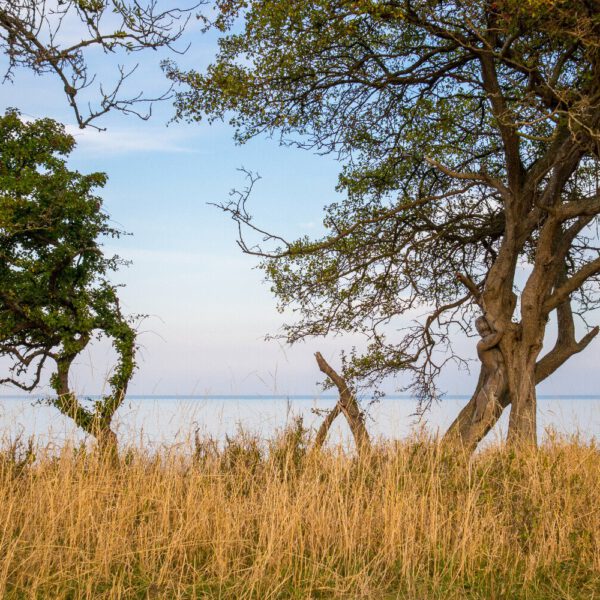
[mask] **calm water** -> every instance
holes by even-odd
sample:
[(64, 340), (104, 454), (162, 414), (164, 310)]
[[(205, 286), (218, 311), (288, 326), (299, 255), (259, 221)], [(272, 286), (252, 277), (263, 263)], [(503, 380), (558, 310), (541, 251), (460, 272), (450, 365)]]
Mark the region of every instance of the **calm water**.
[[(202, 433), (222, 439), (242, 429), (267, 438), (290, 422), (296, 416), (302, 415), (306, 426), (317, 427), (322, 419), (312, 410), (331, 408), (335, 403), (335, 398), (330, 396), (312, 397), (135, 397), (129, 397), (116, 415), (116, 427), (122, 442), (155, 446), (163, 444), (186, 443), (197, 429)], [(406, 436), (422, 428), (432, 432), (443, 432), (466, 402), (466, 398), (448, 397), (434, 406), (420, 420), (415, 414), (417, 403), (409, 398), (396, 398), (388, 397), (368, 408), (368, 427), (374, 437), (397, 438)], [(78, 439), (82, 437), (70, 420), (62, 417), (56, 409), (42, 405), (34, 405), (30, 397), (0, 397), (0, 432), (6, 437), (37, 435), (43, 442), (60, 442), (66, 439)], [(600, 396), (594, 397), (540, 397), (539, 402), (539, 428), (541, 437), (551, 430), (566, 434), (578, 432), (587, 439), (594, 437), (600, 439)], [(338, 418), (332, 432), (332, 440), (347, 442), (350, 436), (342, 417)], [(497, 438), (506, 432), (508, 414), (505, 413), (495, 429), (490, 433), (489, 439)]]

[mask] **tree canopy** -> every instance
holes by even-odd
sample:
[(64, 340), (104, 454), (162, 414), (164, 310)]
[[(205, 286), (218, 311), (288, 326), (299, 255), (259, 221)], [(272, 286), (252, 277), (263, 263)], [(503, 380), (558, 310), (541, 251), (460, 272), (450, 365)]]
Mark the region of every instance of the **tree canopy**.
[[(96, 81), (98, 73), (94, 67), (90, 68), (90, 60), (95, 49), (107, 54), (127, 55), (149, 49), (153, 50), (164, 49), (179, 53), (186, 49), (177, 45), (193, 10), (203, 2), (190, 4), (182, 8), (162, 8), (160, 1), (152, 0), (146, 2), (122, 0), (1, 0), (0, 5), (0, 46), (8, 61), (4, 80), (12, 80), (17, 68), (24, 67), (39, 75), (50, 73), (62, 83), (66, 98), (80, 127), (95, 126), (98, 118), (110, 111), (116, 110), (146, 119), (150, 116), (152, 102), (170, 97), (168, 91), (155, 97), (145, 95), (141, 92), (129, 96), (126, 88), (128, 78), (137, 70), (137, 65), (116, 67), (116, 75), (111, 83)], [(93, 101), (82, 100), (81, 96), (91, 87), (97, 87)]]
[[(110, 226), (108, 217), (102, 210), (102, 199), (93, 193), (107, 181), (103, 173), (82, 174), (68, 169), (65, 159), (75, 147), (74, 137), (66, 134), (63, 126), (50, 119), (25, 122), (14, 109), (0, 117), (0, 270), (0, 355), (11, 360), (11, 375), (0, 380), (4, 384), (11, 384), (28, 391), (34, 390), (40, 383), (44, 368), (50, 361), (55, 363), (50, 382), (57, 395), (51, 402), (86, 431), (99, 437), (110, 432), (110, 420), (122, 401), (135, 366), (135, 332), (120, 308), (116, 286), (107, 279), (122, 261), (117, 256), (105, 257), (100, 244), (101, 237), (118, 237), (119, 231)], [(69, 388), (69, 372), (74, 360), (93, 339), (104, 335), (111, 338), (117, 355), (117, 364), (109, 381), (110, 392), (90, 409), (81, 404)]]
[[(456, 331), (472, 332), (475, 313), (485, 316), (481, 353), (500, 350), (500, 360), (483, 360), (479, 385), (459, 424), (463, 440), (478, 441), (508, 404), (512, 404), (510, 434), (515, 441), (535, 442), (535, 385), (589, 343), (599, 330), (593, 328), (581, 339), (576, 339), (574, 314), (584, 317), (597, 307), (600, 264), (595, 231), (600, 205), (597, 170), (600, 145), (600, 3), (596, 0), (301, 0), (291, 3), (268, 0), (217, 1), (215, 16), (207, 25), (221, 31), (219, 56), (204, 72), (181, 71), (172, 62), (165, 67), (170, 78), (182, 86), (177, 96), (177, 114), (182, 120), (229, 119), (240, 143), (263, 133), (278, 135), (281, 143), (338, 155), (343, 164), (338, 187), (345, 197), (325, 208), (325, 236), (287, 241), (255, 224), (247, 208), (249, 189), (224, 207), (239, 224), (242, 250), (258, 255), (282, 307), (294, 307), (299, 318), (285, 326), (289, 341), (336, 332), (361, 331), (371, 340), (367, 354), (352, 356), (345, 373), (372, 383), (390, 374), (412, 372), (416, 393), (425, 400), (436, 395), (436, 377), (448, 359), (461, 360), (451, 350)], [(547, 322), (554, 314), (560, 328), (556, 345), (540, 358)], [(410, 328), (386, 336), (399, 316), (421, 314)], [(478, 396), (485, 395), (486, 409), (475, 411)], [(492, 363), (503, 372), (500, 378), (490, 372)]]

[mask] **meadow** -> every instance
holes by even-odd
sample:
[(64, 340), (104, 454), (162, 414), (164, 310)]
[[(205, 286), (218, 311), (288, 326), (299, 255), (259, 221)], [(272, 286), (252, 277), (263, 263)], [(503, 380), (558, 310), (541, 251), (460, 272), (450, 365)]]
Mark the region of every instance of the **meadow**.
[(381, 442), (360, 459), (349, 449), (336, 445), (314, 452), (309, 436), (299, 421), (267, 442), (244, 432), (221, 441), (198, 437), (187, 444), (150, 450), (139, 447), (124, 448), (118, 459), (104, 457), (84, 446), (36, 447), (35, 442), (5, 444), (0, 457), (0, 597), (7, 599), (44, 598), (169, 598), (273, 599), (277, 598), (536, 599), (600, 599), (600, 452), (593, 441), (548, 435), (538, 450), (520, 453), (495, 444), (471, 457), (444, 448), (436, 439), (424, 436), (397, 442)]

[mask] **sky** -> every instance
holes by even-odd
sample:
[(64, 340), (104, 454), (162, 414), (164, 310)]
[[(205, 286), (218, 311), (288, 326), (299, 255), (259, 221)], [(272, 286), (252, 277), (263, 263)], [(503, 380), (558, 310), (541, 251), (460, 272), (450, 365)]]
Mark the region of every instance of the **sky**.
[[(107, 131), (79, 130), (58, 82), (50, 75), (40, 77), (19, 69), (11, 82), (0, 85), (0, 108), (17, 107), (26, 118), (50, 117), (65, 123), (78, 142), (69, 164), (82, 172), (105, 171), (110, 179), (102, 194), (105, 208), (115, 224), (133, 235), (106, 244), (106, 252), (115, 252), (132, 263), (113, 278), (124, 285), (120, 293), (125, 312), (146, 315), (140, 324), (138, 368), (129, 390), (133, 394), (204, 395), (229, 394), (291, 395), (317, 393), (320, 376), (313, 355), (318, 350), (336, 367), (340, 351), (360, 341), (350, 337), (311, 340), (291, 348), (280, 341), (265, 341), (265, 334), (276, 334), (284, 320), (254, 258), (242, 254), (236, 244), (236, 230), (230, 219), (210, 203), (225, 202), (231, 189), (245, 186), (241, 166), (262, 176), (249, 203), (258, 223), (289, 238), (320, 233), (323, 207), (339, 197), (334, 189), (341, 166), (331, 157), (315, 155), (304, 150), (280, 147), (275, 139), (261, 138), (238, 147), (233, 141), (233, 129), (225, 123), (199, 124), (172, 123), (174, 109), (169, 101), (156, 104), (149, 122), (115, 112), (98, 123)], [(593, 394), (598, 390), (597, 343), (539, 387), (545, 394)], [(112, 355), (108, 344), (98, 344), (82, 355), (73, 377), (73, 387), (81, 394), (102, 393), (111, 365)], [(131, 92), (161, 93), (168, 85), (159, 65), (167, 53), (153, 52), (126, 60), (141, 63), (130, 83)], [(187, 54), (175, 57), (180, 67), (202, 69), (216, 52), (215, 35), (202, 34), (194, 23), (180, 44), (191, 44)], [(468, 394), (476, 384), (473, 375), (451, 369), (441, 377), (441, 387), (450, 394)], [(114, 74), (117, 58), (92, 53), (89, 64), (106, 79)], [(473, 356), (474, 340), (456, 340), (466, 356)], [(384, 387), (389, 394), (405, 381), (387, 383)]]

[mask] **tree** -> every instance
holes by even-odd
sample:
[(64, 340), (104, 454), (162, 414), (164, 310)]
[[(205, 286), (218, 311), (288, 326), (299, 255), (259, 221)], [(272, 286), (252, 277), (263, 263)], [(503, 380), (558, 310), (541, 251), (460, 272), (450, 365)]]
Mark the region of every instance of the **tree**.
[[(63, 126), (48, 118), (25, 123), (16, 110), (9, 110), (0, 120), (0, 298), (0, 355), (10, 360), (10, 375), (0, 381), (30, 392), (39, 386), (44, 367), (50, 362), (56, 364), (49, 381), (57, 395), (50, 402), (86, 432), (96, 437), (103, 448), (115, 451), (117, 438), (111, 427), (112, 417), (122, 402), (135, 367), (135, 330), (121, 312), (116, 287), (107, 280), (108, 273), (115, 270), (122, 261), (117, 256), (105, 257), (98, 241), (103, 236), (118, 237), (120, 232), (109, 226), (109, 217), (101, 210), (102, 200), (92, 192), (106, 183), (106, 176), (101, 173), (82, 174), (68, 169), (64, 158), (74, 150), (75, 138), (66, 134)], [(102, 336), (111, 337), (118, 362), (109, 381), (110, 391), (90, 408), (81, 403), (69, 386), (69, 374), (74, 361), (92, 340)]]
[[(126, 81), (137, 68), (137, 64), (129, 69), (119, 65), (115, 81), (108, 87), (98, 84), (97, 101), (93, 105), (81, 100), (81, 93), (96, 82), (96, 73), (90, 72), (88, 55), (98, 49), (107, 54), (132, 54), (148, 49), (157, 50), (163, 48), (180, 53), (175, 44), (180, 38), (192, 12), (200, 3), (184, 8), (161, 9), (157, 0), (147, 2), (119, 0), (0, 0), (0, 47), (8, 58), (8, 67), (4, 80), (12, 80), (16, 68), (24, 67), (39, 75), (50, 73), (57, 77), (63, 85), (66, 98), (74, 113), (78, 125), (83, 128), (93, 123), (112, 109), (147, 119), (150, 115), (152, 102), (169, 97), (169, 91), (155, 98), (146, 97), (141, 93), (131, 97), (122, 96)], [(73, 37), (72, 28), (77, 25), (77, 33)]]
[[(318, 240), (303, 238), (290, 242), (260, 229), (247, 212), (245, 191), (223, 207), (239, 223), (243, 251), (262, 257), (262, 265), (282, 306), (293, 306), (299, 318), (285, 327), (289, 342), (333, 332), (362, 332), (371, 339), (367, 353), (350, 355), (344, 373), (372, 384), (389, 375), (411, 372), (415, 391), (426, 402), (437, 394), (436, 377), (446, 362), (463, 360), (452, 351), (452, 339), (459, 330), (471, 334), (476, 315), (482, 316), (481, 371), (477, 390), (448, 433), (472, 448), (495, 422), (505, 407), (511, 405), (509, 439), (516, 444), (536, 443), (536, 385), (588, 345), (598, 332), (597, 326), (577, 340), (574, 317), (589, 317), (598, 305), (600, 262), (595, 232), (600, 206), (597, 178), (600, 127), (600, 2), (593, 0), (303, 0), (291, 3), (268, 0), (218, 1), (211, 26), (223, 31), (218, 56), (205, 72), (181, 71), (173, 63), (166, 66), (168, 77), (183, 86), (177, 96), (177, 116), (189, 120), (230, 118), (241, 143), (264, 132), (278, 135), (281, 143), (338, 154), (344, 165), (338, 182), (345, 199), (327, 206), (324, 222), (326, 234)], [(551, 317), (559, 324), (556, 344), (541, 357), (544, 338)], [(408, 329), (394, 330), (399, 318), (421, 314)], [(260, 235), (257, 244), (247, 237), (253, 232)]]

